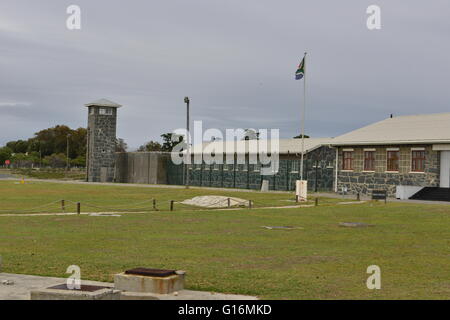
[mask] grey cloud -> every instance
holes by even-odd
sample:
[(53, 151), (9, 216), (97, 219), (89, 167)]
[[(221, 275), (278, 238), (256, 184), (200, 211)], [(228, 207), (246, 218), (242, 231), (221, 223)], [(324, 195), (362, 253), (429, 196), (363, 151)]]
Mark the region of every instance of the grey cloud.
[[(450, 23), (447, 17), (450, 7), (447, 0), (438, 0), (428, 3), (421, 1), (376, 1), (382, 10), (382, 30), (370, 32), (365, 26), (365, 9), (374, 1), (300, 1), (238, 0), (142, 1), (126, 2), (115, 0), (42, 1), (36, 2), (6, 0), (0, 4), (0, 40), (2, 44), (0, 59), (0, 103), (25, 102), (31, 105), (14, 108), (10, 106), (0, 107), (0, 145), (12, 139), (29, 137), (38, 130), (57, 124), (66, 124), (74, 127), (85, 126), (87, 114), (83, 104), (104, 97), (125, 105), (119, 111), (118, 135), (134, 148), (150, 139), (158, 139), (160, 134), (184, 126), (185, 108), (182, 97), (189, 95), (192, 101), (192, 119), (205, 121), (204, 127), (231, 128), (280, 128), (282, 137), (290, 137), (299, 133), (302, 96), (302, 81), (293, 81), (293, 75), (304, 51), (308, 50), (307, 81), (308, 102), (306, 132), (314, 136), (334, 136), (395, 114), (405, 114), (449, 111), (448, 75), (450, 71), (448, 38)], [(74, 2), (82, 7), (82, 31), (68, 31), (65, 27), (65, 9)]]

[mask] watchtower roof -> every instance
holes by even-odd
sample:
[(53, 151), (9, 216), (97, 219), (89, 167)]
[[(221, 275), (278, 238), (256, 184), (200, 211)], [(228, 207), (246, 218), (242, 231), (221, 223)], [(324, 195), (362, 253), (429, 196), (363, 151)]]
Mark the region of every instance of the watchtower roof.
[(85, 107), (96, 106), (104, 107), (108, 107), (119, 108), (123, 106), (119, 104), (114, 102), (107, 99), (99, 99), (101, 100), (97, 100), (90, 103), (85, 104)]

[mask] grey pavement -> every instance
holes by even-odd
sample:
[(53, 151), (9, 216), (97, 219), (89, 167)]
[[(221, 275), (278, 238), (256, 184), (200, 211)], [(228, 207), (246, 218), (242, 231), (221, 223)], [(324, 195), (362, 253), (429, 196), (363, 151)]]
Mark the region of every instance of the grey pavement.
[[(47, 288), (56, 285), (65, 284), (67, 279), (63, 278), (47, 277), (28, 275), (0, 273), (0, 300), (30, 300), (30, 291)], [(253, 296), (249, 296), (230, 294), (217, 293), (204, 291), (180, 290), (179, 292), (171, 294), (151, 294), (152, 298), (162, 300), (257, 300), (258, 298)], [(82, 280), (82, 285), (92, 285), (114, 287), (113, 283), (93, 281), (86, 281)], [(145, 294), (131, 294), (129, 293), (125, 299), (133, 299), (137, 300), (142, 299), (146, 299)], [(10, 285), (3, 284), (4, 281), (10, 281)]]

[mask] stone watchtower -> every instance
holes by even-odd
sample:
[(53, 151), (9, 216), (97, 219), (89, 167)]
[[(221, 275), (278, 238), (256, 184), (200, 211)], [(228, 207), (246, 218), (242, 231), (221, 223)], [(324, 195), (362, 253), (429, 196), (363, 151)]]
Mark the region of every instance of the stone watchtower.
[(87, 150), (87, 181), (92, 182), (113, 182), (115, 177), (115, 160), (116, 136), (117, 109), (122, 106), (106, 99), (101, 99), (84, 105), (88, 108)]

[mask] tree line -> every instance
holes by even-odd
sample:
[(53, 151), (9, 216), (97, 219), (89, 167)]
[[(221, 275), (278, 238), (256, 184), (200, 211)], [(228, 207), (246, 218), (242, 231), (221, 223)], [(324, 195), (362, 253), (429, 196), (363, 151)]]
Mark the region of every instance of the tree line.
[[(54, 168), (65, 167), (67, 163), (67, 150), (70, 166), (84, 167), (86, 163), (87, 128), (72, 129), (65, 125), (57, 125), (57, 126), (39, 131), (31, 138), (24, 140), (8, 141), (6, 145), (0, 148), (0, 165), (4, 165), (6, 160), (9, 160), (15, 167), (49, 166)], [(127, 145), (122, 139), (118, 139), (116, 145), (116, 151), (126, 152)]]
[[(6, 160), (8, 160), (17, 167), (48, 166), (55, 168), (67, 166), (67, 149), (70, 166), (83, 167), (86, 165), (87, 128), (72, 129), (65, 125), (58, 125), (54, 127), (45, 129), (35, 133), (33, 137), (26, 140), (8, 141), (5, 146), (0, 148), (0, 165), (4, 165)], [(162, 142), (152, 140), (140, 146), (137, 150), (139, 152), (171, 152), (175, 145), (183, 141), (183, 136), (175, 136), (171, 133), (161, 134)], [(127, 152), (127, 145), (123, 139), (116, 139), (116, 152)], [(250, 129), (246, 129), (245, 140), (259, 139), (259, 133)], [(302, 138), (300, 135), (293, 138)], [(305, 139), (310, 137), (305, 135)]]

